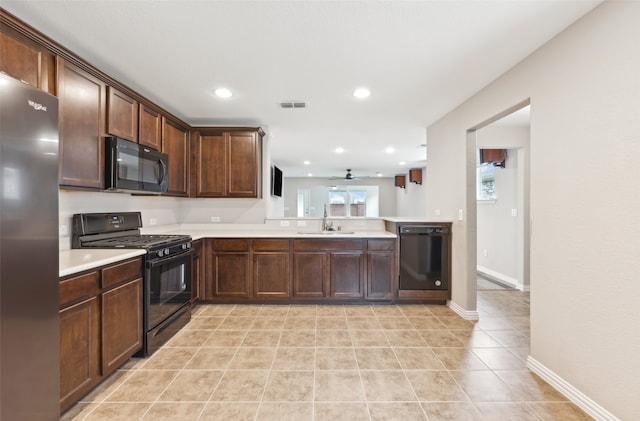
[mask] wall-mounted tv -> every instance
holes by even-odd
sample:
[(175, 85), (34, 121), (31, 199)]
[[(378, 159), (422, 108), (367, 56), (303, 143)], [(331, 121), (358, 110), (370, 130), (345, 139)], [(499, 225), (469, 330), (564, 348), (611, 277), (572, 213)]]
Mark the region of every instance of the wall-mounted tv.
[(278, 167), (274, 165), (271, 172), (271, 195), (275, 197), (282, 197), (283, 175), (282, 171)]

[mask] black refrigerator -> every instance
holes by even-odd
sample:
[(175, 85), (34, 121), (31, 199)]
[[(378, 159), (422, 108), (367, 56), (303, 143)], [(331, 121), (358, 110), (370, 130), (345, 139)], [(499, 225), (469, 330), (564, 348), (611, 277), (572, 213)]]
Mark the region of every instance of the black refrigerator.
[(58, 253), (58, 99), (0, 72), (0, 392), (0, 420), (42, 421), (59, 419), (59, 342), (58, 293), (59, 259)]

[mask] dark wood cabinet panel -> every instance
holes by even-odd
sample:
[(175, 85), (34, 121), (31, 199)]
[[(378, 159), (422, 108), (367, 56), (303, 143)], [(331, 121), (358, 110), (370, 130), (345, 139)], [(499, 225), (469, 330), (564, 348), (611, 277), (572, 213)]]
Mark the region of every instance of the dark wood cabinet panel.
[(148, 146), (157, 150), (161, 150), (162, 121), (161, 114), (157, 111), (144, 104), (140, 103), (139, 106), (139, 123), (138, 142), (143, 145)]
[(54, 74), (55, 66), (55, 56), (44, 47), (3, 25), (0, 25), (0, 70), (13, 77), (20, 80), (51, 94), (55, 94), (55, 78)]
[(61, 310), (60, 315), (60, 404), (62, 412), (72, 405), (100, 381), (101, 375), (100, 348), (100, 314), (99, 297), (95, 296), (86, 300)]
[(366, 299), (391, 299), (393, 296), (393, 282), (395, 270), (394, 261), (394, 253), (386, 252), (369, 252), (367, 255), (367, 282)]
[(136, 142), (138, 134), (138, 105), (137, 101), (113, 88), (114, 87), (107, 87), (107, 133), (132, 141)]
[(163, 116), (162, 140), (162, 151), (168, 155), (168, 195), (183, 196), (187, 196), (189, 186), (188, 182), (189, 174), (189, 149), (188, 136), (189, 134), (187, 129), (168, 119)]
[(328, 272), (328, 260), (326, 252), (319, 251), (317, 252), (294, 252), (293, 257), (293, 297), (304, 298), (322, 298), (327, 296)]
[(57, 62), (59, 109), (59, 137), (60, 163), (59, 182), (61, 186), (73, 188), (75, 187), (102, 190), (103, 186), (104, 172), (104, 123), (106, 88), (104, 83), (76, 66), (58, 57)]
[(235, 197), (258, 197), (258, 185), (260, 165), (260, 155), (258, 149), (257, 134), (254, 132), (233, 132), (228, 134), (228, 196)]
[(142, 294), (143, 280), (139, 278), (135, 280), (105, 292), (102, 296), (102, 357), (103, 375), (107, 375), (112, 372), (125, 362), (128, 358), (142, 348), (142, 307), (143, 301)]
[(192, 242), (192, 290), (191, 303), (193, 304), (200, 300), (204, 299), (204, 292), (205, 288), (204, 283), (205, 277), (203, 251), (203, 240), (197, 240)]
[(262, 137), (263, 133), (261, 129), (201, 127), (197, 129), (199, 134), (194, 136), (193, 143), (194, 152), (192, 157), (193, 167), (192, 179), (195, 184), (192, 195), (198, 197), (237, 197), (256, 198), (261, 197), (261, 171)]
[[(142, 347), (142, 312), (143, 298), (142, 261), (140, 257), (60, 280), (60, 380), (61, 390), (60, 405), (62, 413), (79, 400), (108, 375), (115, 370)], [(104, 284), (109, 288), (99, 288)]]
[(422, 168), (413, 168), (409, 170), (409, 176), (410, 182), (420, 185), (422, 184)]
[(125, 262), (112, 265), (102, 270), (102, 288), (109, 288), (123, 282), (136, 279), (142, 276), (142, 264), (140, 259), (134, 259)]
[(250, 293), (249, 271), (250, 265), (249, 253), (214, 253), (212, 257), (212, 272), (213, 290), (212, 288), (213, 297), (237, 297), (250, 298)]
[(253, 254), (253, 266), (254, 298), (288, 298), (290, 295), (290, 259), (289, 252), (257, 252)]
[(363, 280), (362, 252), (332, 252), (330, 255), (330, 296), (336, 298), (360, 298), (364, 297)]
[(227, 161), (225, 158), (227, 149), (227, 145), (224, 133), (209, 135), (196, 135), (194, 141), (194, 165), (195, 173), (193, 178), (195, 186), (195, 196), (200, 197), (223, 197), (227, 195)]

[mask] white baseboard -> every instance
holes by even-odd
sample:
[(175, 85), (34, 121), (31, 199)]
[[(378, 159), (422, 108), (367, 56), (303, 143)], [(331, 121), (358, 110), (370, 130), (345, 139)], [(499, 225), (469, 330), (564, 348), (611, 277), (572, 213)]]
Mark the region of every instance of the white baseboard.
[(528, 355), (526, 366), (532, 371), (543, 379), (589, 415), (599, 421), (621, 421), (616, 417), (569, 383), (535, 359)]
[(464, 319), (466, 320), (475, 321), (479, 320), (479, 315), (478, 311), (474, 311), (466, 310), (454, 302), (450, 300), (447, 301), (447, 306), (450, 308)]
[(481, 266), (477, 266), (477, 272), (482, 275), (497, 282), (506, 286), (520, 290), (526, 292), (530, 290), (529, 285), (525, 286), (518, 280), (505, 275), (487, 268)]

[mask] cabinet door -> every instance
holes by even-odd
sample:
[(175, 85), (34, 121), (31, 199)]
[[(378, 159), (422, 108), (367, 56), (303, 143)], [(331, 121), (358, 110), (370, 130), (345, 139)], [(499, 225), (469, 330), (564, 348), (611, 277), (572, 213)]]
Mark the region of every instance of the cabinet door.
[(328, 270), (328, 260), (326, 252), (295, 252), (293, 256), (294, 263), (293, 266), (293, 296), (301, 298), (315, 298), (327, 296)]
[(256, 132), (232, 132), (227, 134), (228, 138), (228, 197), (259, 197), (260, 154), (258, 138)]
[(362, 252), (332, 252), (330, 255), (330, 296), (336, 298), (360, 298), (364, 297), (363, 284), (363, 279)]
[(142, 348), (142, 307), (143, 301), (142, 294), (143, 280), (140, 278), (102, 293), (102, 357), (103, 375), (107, 375), (116, 369), (131, 356)]
[(107, 87), (107, 132), (112, 135), (117, 136), (132, 141), (137, 141), (138, 129), (138, 104), (135, 100), (111, 87)]
[(394, 274), (394, 254), (390, 252), (369, 252), (367, 256), (367, 288), (366, 295), (367, 299), (392, 299), (392, 289)]
[(160, 113), (147, 106), (144, 104), (139, 104), (139, 127), (138, 140), (140, 144), (159, 150), (161, 149), (161, 142), (162, 120)]
[(208, 298), (223, 297), (239, 297), (250, 298), (249, 268), (250, 262), (249, 257), (249, 253), (214, 253), (212, 261), (212, 278), (213, 284), (211, 290), (207, 291), (207, 296), (209, 291), (213, 294)]
[(168, 155), (168, 189), (167, 194), (179, 196), (188, 196), (188, 186), (189, 164), (188, 159), (189, 155), (188, 130), (163, 117), (163, 125), (162, 134), (163, 138), (162, 147), (163, 152)]
[(196, 185), (195, 197), (223, 197), (227, 195), (226, 180), (227, 166), (225, 158), (227, 149), (224, 133), (196, 136), (194, 143), (195, 143), (194, 159), (195, 163), (195, 173), (194, 181)]
[(94, 296), (86, 300), (61, 310), (59, 314), (60, 318), (60, 405), (62, 411), (66, 410), (97, 383), (101, 377), (100, 350), (100, 309), (98, 297)]
[(253, 266), (254, 298), (288, 298), (290, 295), (290, 258), (288, 252), (261, 252), (253, 254)]
[(192, 242), (192, 292), (191, 303), (193, 304), (202, 299), (204, 299), (204, 259), (202, 254), (203, 242), (201, 239), (196, 241)]
[(59, 162), (59, 184), (68, 187), (79, 187), (99, 190), (103, 188), (104, 166), (104, 142), (105, 84), (59, 56), (57, 60), (58, 78), (59, 118), (59, 149), (60, 153)]
[(3, 25), (0, 29), (0, 70), (15, 78), (25, 82), (44, 91), (55, 94), (54, 71), (54, 56), (44, 47)]

